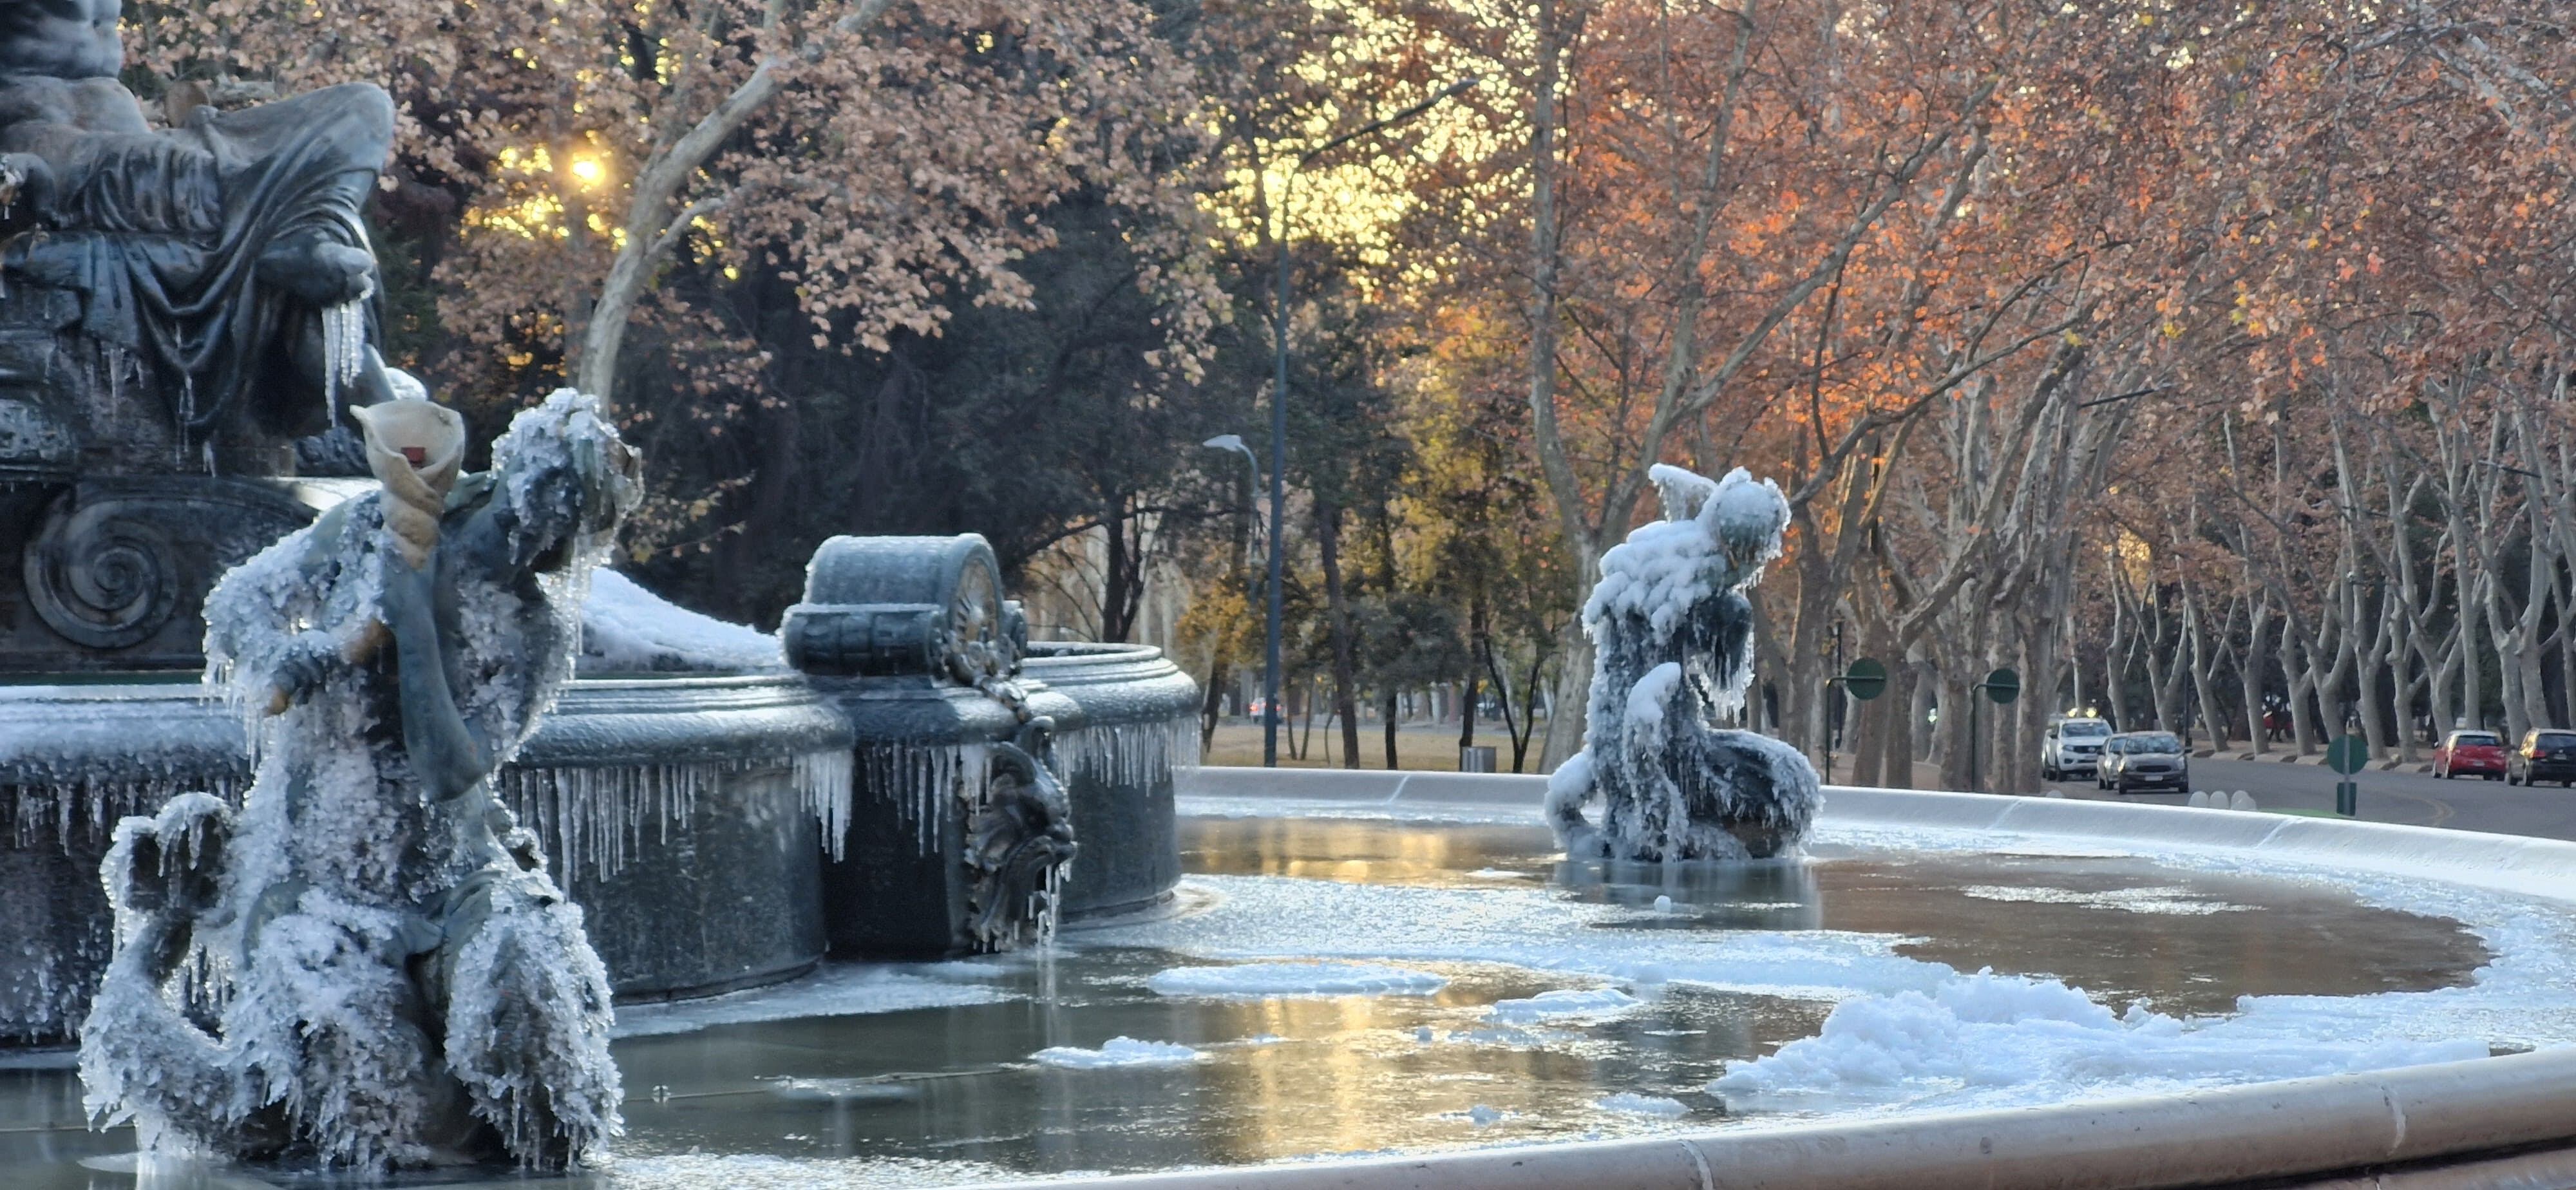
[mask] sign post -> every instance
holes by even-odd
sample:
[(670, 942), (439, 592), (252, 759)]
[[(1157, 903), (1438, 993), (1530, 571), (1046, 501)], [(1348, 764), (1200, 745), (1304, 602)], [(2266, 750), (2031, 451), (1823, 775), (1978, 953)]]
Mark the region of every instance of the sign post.
[[(1993, 669), (1976, 688), (1989, 700), (1999, 705), (2008, 705), (2017, 699), (2020, 689), (2020, 678), (2012, 668)], [(1971, 697), (1969, 708), (1969, 762), (1971, 791), (1981, 790), (1982, 782), (1979, 761), (1982, 743), (1982, 735), (1978, 720), (1978, 699)]]
[(2347, 817), (2358, 817), (2358, 784), (2348, 778), (2365, 768), (2370, 755), (2366, 740), (2360, 736), (2347, 734), (2328, 745), (2327, 758), (2329, 766), (2346, 778), (2338, 782), (2335, 790), (2336, 814)]
[[(1854, 661), (1845, 674), (1829, 678), (1826, 682), (1828, 697), (1834, 684), (1842, 684), (1852, 698), (1865, 702), (1881, 697), (1887, 687), (1888, 673), (1883, 664), (1871, 658), (1864, 657)], [(1824, 779), (1827, 784), (1832, 781), (1833, 745), (1830, 727), (1826, 737)], [(1827, 706), (1820, 709), (1831, 723), (1831, 708), (1829, 700)]]

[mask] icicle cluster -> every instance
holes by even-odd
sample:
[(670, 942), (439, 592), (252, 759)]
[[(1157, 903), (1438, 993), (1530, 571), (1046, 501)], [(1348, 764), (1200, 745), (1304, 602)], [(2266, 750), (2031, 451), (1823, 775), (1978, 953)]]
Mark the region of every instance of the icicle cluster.
[(1160, 722), (1136, 722), (1086, 726), (1056, 736), (1053, 751), (1056, 773), (1065, 781), (1092, 780), (1127, 789), (1150, 789), (1167, 783), (1177, 774), (1198, 767), (1200, 738), (1196, 715), (1187, 715)]
[[(862, 742), (855, 752), (854, 787), (866, 790), (871, 799), (894, 806), (898, 824), (913, 830), (919, 849), (926, 854), (936, 845), (944, 798), (953, 798), (972, 808), (989, 800), (991, 749), (983, 743), (941, 744)], [(828, 833), (835, 861), (841, 858), (842, 831)]]
[[(1742, 593), (1779, 552), (1790, 509), (1777, 487), (1738, 468), (1716, 483), (1681, 468), (1657, 465), (1650, 473), (1661, 494), (1666, 519), (1641, 526), (1601, 558), (1602, 577), (1584, 606), (1583, 621), (1597, 651), (1584, 748), (1551, 775), (1546, 813), (1570, 854), (1645, 860), (1727, 859), (1778, 854), (1802, 838), (1819, 801), (1815, 773), (1796, 749), (1755, 733), (1714, 729), (1711, 719), (1740, 711), (1751, 679), (1751, 608)], [(1596, 829), (1582, 810), (1596, 796), (1604, 806), (1604, 822)]]
[[(558, 877), (570, 881), (587, 861), (592, 879), (605, 880), (625, 869), (631, 848), (641, 847), (647, 836), (666, 844), (674, 831), (687, 832), (693, 825), (698, 799), (732, 775), (787, 767), (804, 812), (813, 816), (836, 857), (849, 823), (852, 758), (848, 751), (833, 749), (794, 756), (739, 757), (653, 764), (511, 768), (500, 776), (501, 793), (519, 821), (546, 843)], [(790, 824), (783, 818), (775, 824), (783, 832)]]

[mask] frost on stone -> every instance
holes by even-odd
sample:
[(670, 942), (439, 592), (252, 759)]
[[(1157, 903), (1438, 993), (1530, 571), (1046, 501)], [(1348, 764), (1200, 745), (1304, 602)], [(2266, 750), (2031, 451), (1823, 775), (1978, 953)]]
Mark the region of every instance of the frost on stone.
[(380, 1170), (441, 1160), (506, 1158), (537, 1169), (574, 1165), (621, 1129), (606, 974), (583, 934), (581, 915), (546, 874), (539, 844), (494, 794), (490, 775), (532, 734), (573, 670), (585, 581), (636, 495), (632, 457), (587, 397), (567, 389), (518, 416), (493, 449), (494, 471), (460, 479), (446, 504), (428, 579), (399, 583), (380, 492), (347, 502), (228, 573), (206, 600), (208, 680), (226, 690), (248, 724), (256, 770), (239, 812), (203, 793), (177, 796), (156, 817), (123, 819), (101, 875), (117, 917), (118, 946), (81, 1034), (85, 1104), (101, 1124), (131, 1119), (145, 1148)]
[[(1751, 679), (1751, 609), (1743, 593), (1779, 553), (1790, 509), (1774, 483), (1755, 480), (1741, 467), (1714, 482), (1679, 467), (1652, 468), (1666, 519), (1641, 526), (1601, 558), (1601, 579), (1583, 608), (1583, 623), (1597, 650), (1584, 748), (1550, 776), (1545, 812), (1570, 856), (1654, 861), (1767, 857), (1793, 847), (1805, 833), (1819, 803), (1816, 773), (1797, 750), (1761, 734), (1712, 728), (1713, 719), (1741, 711)], [(1604, 815), (1596, 826), (1584, 810), (1597, 799)]]

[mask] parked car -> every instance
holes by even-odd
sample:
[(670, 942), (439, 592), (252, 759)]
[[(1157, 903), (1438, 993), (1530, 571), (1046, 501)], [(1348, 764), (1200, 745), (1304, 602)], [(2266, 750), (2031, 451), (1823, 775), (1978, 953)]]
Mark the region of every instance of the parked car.
[(2542, 780), (2555, 780), (2566, 786), (2576, 786), (2576, 731), (2553, 729), (2534, 729), (2526, 733), (2521, 745), (2509, 754), (2506, 778), (2508, 784), (2535, 785)]
[(2043, 732), (2040, 761), (2043, 779), (2050, 781), (2064, 780), (2076, 774), (2093, 776), (2098, 766), (2104, 742), (2113, 734), (2109, 723), (2099, 718), (2065, 718), (2049, 723)]
[(2435, 750), (2432, 771), (2437, 778), (2452, 779), (2464, 774), (2475, 775), (2491, 781), (2504, 779), (2508, 770), (2507, 749), (2500, 733), (2481, 730), (2459, 730), (2449, 733)]
[(2096, 772), (2096, 787), (2125, 795), (2138, 789), (2157, 789), (2178, 792), (2188, 790), (2188, 763), (2181, 740), (2170, 732), (2135, 732), (2110, 735), (2105, 741)]

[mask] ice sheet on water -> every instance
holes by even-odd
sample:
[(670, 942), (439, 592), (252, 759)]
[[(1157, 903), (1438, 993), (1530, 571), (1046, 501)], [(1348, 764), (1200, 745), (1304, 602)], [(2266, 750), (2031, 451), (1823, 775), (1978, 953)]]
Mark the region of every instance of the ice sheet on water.
[(1183, 1065), (1203, 1060), (1208, 1056), (1201, 1051), (1183, 1045), (1118, 1036), (1109, 1040), (1097, 1049), (1063, 1046), (1046, 1048), (1031, 1055), (1032, 1060), (1044, 1065), (1072, 1069)]
[(593, 572), (582, 610), (583, 636), (581, 665), (585, 672), (605, 673), (710, 670), (772, 671), (786, 666), (778, 637), (677, 606), (648, 591), (623, 574), (602, 567)]
[(1959, 892), (1972, 898), (2005, 902), (2065, 904), (2146, 914), (2192, 916), (2255, 911), (2255, 907), (2208, 898), (2182, 886), (2152, 886), (2105, 890), (2079, 890), (2042, 886), (1972, 885), (1962, 887)]
[(835, 964), (794, 983), (687, 1002), (627, 1005), (617, 1009), (615, 1035), (620, 1038), (682, 1034), (718, 1025), (820, 1017), (857, 1015), (1002, 1002), (1019, 997), (992, 985), (920, 976), (893, 964)]
[(1689, 1107), (1677, 1099), (1626, 1092), (1606, 1096), (1596, 1101), (1594, 1106), (1600, 1110), (1617, 1113), (1649, 1116), (1670, 1119), (1679, 1119), (1689, 1114)]
[(1573, 901), (1541, 888), (1379, 886), (1261, 876), (1201, 876), (1191, 884), (1216, 896), (1209, 910), (1187, 916), (1083, 930), (1084, 945), (1157, 947), (1208, 960), (1353, 960), (1403, 964), (1496, 963), (1562, 974), (1568, 984), (1682, 984), (1731, 991), (1833, 1000), (1872, 991), (1930, 989), (1955, 972), (1896, 953), (1904, 938), (1834, 931), (1710, 931), (1621, 929), (1638, 918), (1630, 907)]
[(1223, 998), (1262, 998), (1308, 996), (1393, 995), (1430, 995), (1447, 985), (1446, 977), (1419, 970), (1385, 965), (1338, 962), (1258, 962), (1234, 965), (1182, 967), (1164, 970), (1147, 979), (1147, 987), (1160, 995)]

